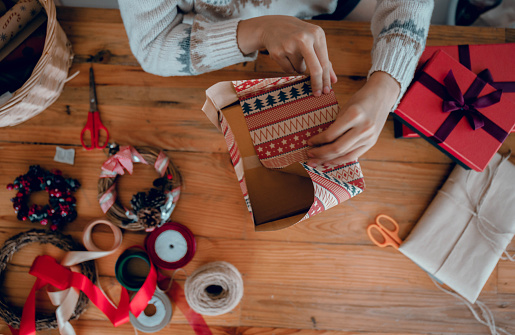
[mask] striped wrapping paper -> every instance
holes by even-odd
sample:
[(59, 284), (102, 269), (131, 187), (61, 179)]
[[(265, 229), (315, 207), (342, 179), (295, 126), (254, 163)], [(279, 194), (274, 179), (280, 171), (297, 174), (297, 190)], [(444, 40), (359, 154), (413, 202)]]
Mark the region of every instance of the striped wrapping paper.
[[(313, 168), (304, 163), (308, 160), (307, 152), (309, 148), (307, 141), (310, 137), (323, 131), (332, 123), (338, 114), (339, 108), (334, 92), (318, 97), (312, 96), (309, 78), (303, 76), (237, 81), (231, 83), (239, 101), (256, 155), (262, 165), (266, 168), (288, 172), (287, 167), (299, 162), (313, 182), (313, 202), (311, 206), (297, 222), (303, 221), (351, 198), (362, 192), (365, 186), (360, 164), (356, 160), (340, 165)], [(231, 157), (249, 212), (253, 213), (252, 203), (246, 187), (244, 163), (242, 159), (230, 125), (217, 105), (219, 125), (225, 137)], [(211, 97), (208, 89), (208, 100), (203, 110), (210, 116), (206, 107), (211, 100), (216, 107), (215, 97)], [(225, 106), (230, 101), (224, 101)]]

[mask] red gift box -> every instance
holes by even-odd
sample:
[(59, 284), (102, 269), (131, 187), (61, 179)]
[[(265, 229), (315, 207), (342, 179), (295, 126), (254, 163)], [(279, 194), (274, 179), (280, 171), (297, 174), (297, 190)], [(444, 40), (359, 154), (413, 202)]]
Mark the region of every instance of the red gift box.
[(438, 51), (427, 63), (418, 74), (394, 114), (434, 145), (466, 168), (482, 171), (499, 148), (511, 129), (515, 126), (515, 104), (498, 90), (488, 84), (443, 51)]
[[(503, 95), (515, 102), (515, 69), (513, 66), (513, 60), (515, 56), (515, 43), (509, 43), (505, 44), (470, 45), (434, 46), (426, 47), (419, 61), (418, 69), (422, 68), (425, 63), (440, 49), (469, 69), (474, 73), (478, 74), (485, 69), (489, 69), (494, 82), (492, 86), (503, 90)], [(416, 132), (401, 124), (399, 120), (394, 120), (395, 138), (418, 138), (419, 136)], [(515, 127), (510, 131), (515, 133)]]

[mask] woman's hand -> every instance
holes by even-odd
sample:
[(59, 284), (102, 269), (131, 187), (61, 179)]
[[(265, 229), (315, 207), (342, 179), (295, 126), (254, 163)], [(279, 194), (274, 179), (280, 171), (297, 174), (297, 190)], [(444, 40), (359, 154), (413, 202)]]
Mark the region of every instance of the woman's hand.
[(332, 84), (337, 82), (337, 78), (328, 57), (325, 33), (320, 27), (290, 16), (268, 15), (240, 21), (237, 34), (238, 44), (243, 54), (248, 54), (263, 48), (267, 49), (272, 59), (278, 63), (286, 73), (304, 73), (307, 69), (311, 77), (312, 92), (316, 96), (330, 92)]
[(312, 137), (308, 141), (308, 145), (315, 147), (308, 151), (309, 160), (307, 164), (313, 167), (321, 165), (337, 165), (356, 159), (371, 148), (376, 142), (387, 118), (388, 114), (395, 103), (400, 92), (400, 86), (397, 81), (385, 72), (374, 72), (364, 86), (352, 96), (348, 102), (343, 106), (335, 121), (323, 132)]

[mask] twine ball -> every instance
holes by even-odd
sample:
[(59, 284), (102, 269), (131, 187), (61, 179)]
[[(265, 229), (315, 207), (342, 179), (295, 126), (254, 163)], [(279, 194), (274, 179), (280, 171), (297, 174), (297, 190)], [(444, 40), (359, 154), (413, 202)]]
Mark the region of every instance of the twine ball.
[(185, 283), (185, 296), (188, 303), (193, 310), (202, 315), (215, 316), (225, 314), (235, 308), (239, 303), (243, 295), (243, 282), (242, 277), (238, 270), (232, 264), (225, 262), (213, 262), (205, 265), (194, 271), (187, 279)]

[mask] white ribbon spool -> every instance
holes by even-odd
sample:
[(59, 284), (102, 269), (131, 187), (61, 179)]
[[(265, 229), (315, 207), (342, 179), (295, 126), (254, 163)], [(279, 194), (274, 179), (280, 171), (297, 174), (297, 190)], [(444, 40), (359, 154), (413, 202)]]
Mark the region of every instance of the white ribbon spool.
[(170, 322), (172, 315), (172, 306), (170, 301), (167, 295), (157, 288), (154, 295), (151, 299), (148, 304), (155, 306), (155, 313), (152, 315), (147, 315), (143, 311), (137, 318), (130, 312), (130, 320), (133, 326), (138, 330), (147, 333), (152, 333), (157, 332), (161, 330)]
[(183, 235), (180, 232), (172, 230), (168, 230), (161, 233), (156, 239), (154, 247), (156, 253), (158, 257), (164, 261), (169, 262), (176, 262), (185, 257), (188, 249), (187, 242)]

